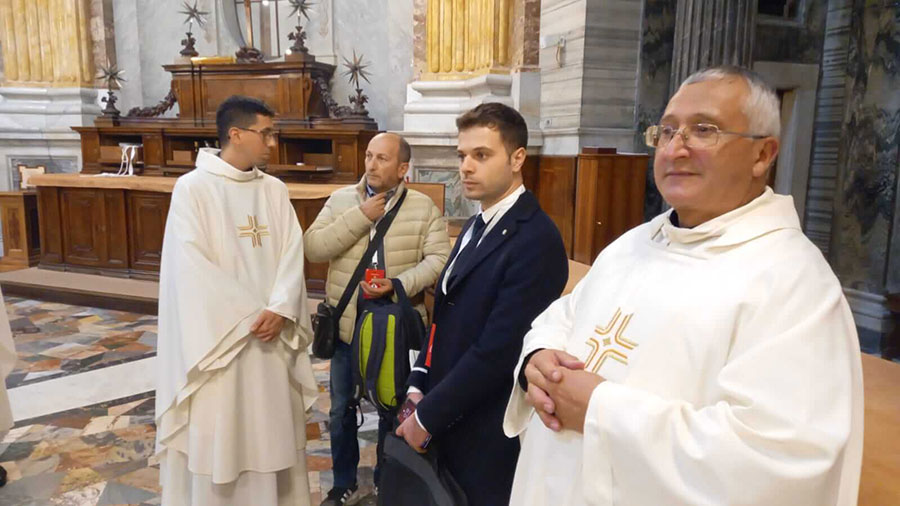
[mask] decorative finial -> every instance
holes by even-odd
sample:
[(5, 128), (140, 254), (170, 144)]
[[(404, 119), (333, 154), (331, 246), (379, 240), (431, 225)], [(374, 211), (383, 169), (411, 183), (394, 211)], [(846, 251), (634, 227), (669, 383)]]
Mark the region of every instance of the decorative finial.
[(108, 60), (106, 66), (101, 65), (97, 77), (98, 80), (106, 81), (108, 90), (112, 90), (113, 84), (120, 88), (122, 82), (126, 82), (123, 70), (118, 69), (117, 65), (111, 65)]
[(308, 48), (304, 45), (307, 35), (302, 26), (302, 18), (306, 18), (309, 22), (309, 12), (314, 3), (304, 0), (288, 0), (292, 8), (289, 16), (297, 15), (297, 25), (294, 32), (288, 33), (288, 39), (294, 41), (293, 45), (287, 50), (286, 60), (294, 61), (299, 60), (309, 61), (315, 59), (309, 53)]
[(190, 27), (195, 22), (202, 28), (209, 13), (208, 11), (201, 11), (198, 7), (197, 0), (191, 5), (185, 0), (183, 4), (184, 10), (180, 11), (180, 13), (186, 15), (185, 23), (189, 24), (189, 32), (191, 31)]
[(121, 89), (121, 83), (127, 81), (124, 77), (124, 71), (120, 70), (116, 65), (110, 64), (108, 60), (106, 65), (100, 67), (97, 79), (106, 82), (107, 90), (107, 96), (101, 99), (106, 105), (102, 112), (104, 116), (120, 117), (120, 111), (115, 107), (116, 97), (113, 93), (113, 85)]
[(352, 61), (344, 57), (344, 65), (347, 70), (342, 74), (345, 76), (349, 76), (349, 81), (355, 88), (359, 89), (359, 77), (362, 77), (367, 83), (371, 83), (368, 78), (369, 74), (365, 69), (370, 65), (363, 62), (363, 55), (357, 56), (354, 48)]
[(344, 66), (347, 70), (342, 74), (349, 77), (349, 82), (356, 88), (356, 96), (350, 96), (349, 100), (353, 105), (352, 114), (358, 116), (368, 116), (368, 112), (364, 106), (368, 101), (368, 97), (364, 95), (359, 82), (360, 77), (367, 82), (371, 84), (368, 78), (369, 74), (365, 69), (370, 65), (364, 62), (363, 55), (357, 55), (354, 49), (352, 61), (344, 57)]
[(183, 4), (184, 10), (179, 12), (187, 17), (184, 22), (189, 25), (188, 30), (186, 33), (186, 38), (180, 42), (184, 46), (180, 53), (183, 57), (188, 58), (200, 55), (195, 48), (196, 39), (192, 36), (192, 28), (195, 21), (202, 29), (209, 12), (199, 10), (196, 0), (195, 0), (192, 6), (185, 0)]
[(289, 17), (297, 15), (298, 19), (298, 23), (301, 16), (306, 18), (308, 22), (310, 19), (308, 13), (311, 9), (311, 7), (316, 4), (307, 0), (288, 0), (290, 5), (293, 8), (290, 12)]

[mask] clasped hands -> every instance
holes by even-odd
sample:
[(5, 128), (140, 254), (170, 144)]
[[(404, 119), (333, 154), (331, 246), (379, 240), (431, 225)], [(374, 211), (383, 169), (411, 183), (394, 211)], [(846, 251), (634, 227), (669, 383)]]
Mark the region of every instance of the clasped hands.
[(279, 336), (283, 327), (285, 320), (283, 316), (268, 310), (263, 310), (258, 317), (250, 329), (250, 333), (259, 339), (264, 342), (269, 342)]
[(583, 434), (585, 418), (589, 401), (594, 389), (605, 380), (600, 376), (584, 370), (584, 364), (575, 357), (561, 350), (544, 349), (533, 354), (525, 367), (525, 376), (528, 382), (526, 399), (534, 408), (544, 425), (553, 431), (570, 430)]

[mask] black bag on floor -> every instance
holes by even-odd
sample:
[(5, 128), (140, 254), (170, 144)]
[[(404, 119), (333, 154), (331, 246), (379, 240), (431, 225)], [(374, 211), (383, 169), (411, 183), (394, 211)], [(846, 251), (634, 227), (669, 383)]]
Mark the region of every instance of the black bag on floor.
[(427, 454), (420, 454), (411, 448), (404, 439), (390, 433), (385, 436), (383, 459), (378, 492), (378, 506), (467, 506), (468, 502), (463, 491), (446, 468), (440, 465), (436, 456), (437, 452), (433, 445)]

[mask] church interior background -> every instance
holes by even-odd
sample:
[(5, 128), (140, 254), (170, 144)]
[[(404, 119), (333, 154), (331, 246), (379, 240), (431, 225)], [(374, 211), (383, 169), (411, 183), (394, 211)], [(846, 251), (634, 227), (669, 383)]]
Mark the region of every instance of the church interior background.
[[(156, 298), (161, 232), (174, 177), (190, 170), (197, 148), (214, 142), (214, 105), (224, 92), (261, 93), (285, 120), (272, 171), (298, 188), (292, 195), (301, 223), (308, 226), (332, 189), (358, 180), (365, 143), (377, 130), (401, 133), (412, 146), (412, 179), (442, 204), (452, 232), (478, 208), (462, 196), (456, 165), (455, 116), (482, 102), (497, 101), (516, 107), (530, 126), (526, 183), (561, 230), (571, 260), (587, 265), (617, 235), (664, 210), (641, 133), (658, 118), (680, 80), (704, 66), (731, 62), (753, 68), (777, 88), (782, 104), (782, 150), (769, 182), (778, 193), (792, 195), (805, 232), (833, 266), (851, 306), (864, 352), (897, 362), (900, 351), (900, 2), (875, 0), (318, 0), (307, 10), (279, 0), (0, 0), (0, 221), (3, 245), (0, 279), (20, 361), (7, 380), (17, 426), (0, 441), (0, 462), (11, 480), (0, 492), (0, 504), (159, 504), (158, 464), (154, 462), (153, 384), (156, 343)], [(314, 502), (331, 487), (327, 395), (321, 395), (307, 426), (309, 470)], [(362, 429), (361, 483), (371, 489), (377, 417), (369, 415)], [(897, 452), (863, 470), (864, 482), (897, 473), (900, 461)], [(325, 271), (320, 264), (306, 267), (311, 298), (321, 297)], [(115, 173), (131, 168), (136, 178), (73, 179), (72, 174)], [(323, 393), (328, 386), (328, 362), (313, 364)], [(875, 489), (861, 492), (861, 504), (887, 504)], [(895, 382), (891, 409), (898, 420)], [(187, 23), (192, 7), (203, 15)]]

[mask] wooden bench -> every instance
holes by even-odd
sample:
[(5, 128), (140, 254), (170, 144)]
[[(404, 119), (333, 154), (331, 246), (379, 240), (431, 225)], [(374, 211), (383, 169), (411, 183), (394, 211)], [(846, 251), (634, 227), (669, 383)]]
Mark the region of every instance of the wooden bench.
[(865, 422), (863, 462), (859, 498), (859, 505), (873, 505), (900, 504), (900, 481), (897, 476), (900, 472), (900, 365), (871, 355), (863, 354), (862, 360), (864, 379), (865, 403)]

